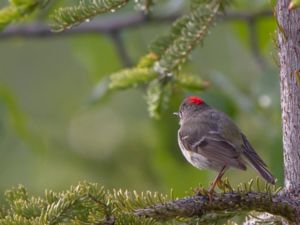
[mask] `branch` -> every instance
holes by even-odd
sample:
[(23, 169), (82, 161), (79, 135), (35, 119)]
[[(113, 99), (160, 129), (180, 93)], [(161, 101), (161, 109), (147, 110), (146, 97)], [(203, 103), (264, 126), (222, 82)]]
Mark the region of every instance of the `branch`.
[[(77, 27), (57, 33), (51, 31), (49, 26), (43, 23), (34, 23), (26, 25), (19, 25), (11, 26), (1, 33), (0, 34), (0, 38), (9, 38), (13, 36), (32, 37), (38, 37), (38, 38), (58, 36), (65, 36), (73, 34), (98, 33), (110, 34), (116, 31), (120, 31), (125, 28), (137, 27), (146, 23), (150, 22), (150, 19), (142, 13), (131, 13), (125, 14), (123, 14), (108, 18), (104, 17), (98, 20), (94, 20), (91, 22), (85, 23)], [(163, 17), (159, 17), (151, 19), (151, 22), (169, 22), (174, 20), (180, 16), (177, 14), (167, 16)]]
[(0, 38), (8, 38), (13, 36), (32, 37), (36, 37), (41, 38), (43, 37), (62, 36), (73, 34), (94, 33), (108, 33), (114, 30), (118, 30), (124, 27), (128, 27), (133, 26), (139, 23), (143, 20), (143, 15), (135, 13), (136, 14), (124, 15), (111, 18), (104, 18), (100, 20), (95, 20), (92, 22), (83, 24), (83, 25), (59, 33), (51, 32), (50, 27), (43, 23), (39, 23), (39, 22), (26, 25), (17, 25), (8, 27), (4, 32), (0, 33)]
[[(252, 191), (253, 180), (247, 183), (241, 184), (234, 192), (227, 179), (218, 186), (224, 193), (214, 193), (211, 197), (210, 202), (206, 190), (200, 187), (198, 190), (199, 194), (195, 196), (174, 200), (173, 194), (170, 196), (156, 192), (149, 191), (138, 193), (136, 191), (108, 190), (101, 186), (95, 183), (82, 182), (62, 192), (56, 192), (49, 190), (45, 191), (45, 195), (40, 197), (30, 195), (24, 187), (20, 186), (6, 191), (5, 197), (7, 204), (0, 204), (1, 211), (0, 216), (0, 224), (6, 225), (17, 224), (55, 224), (59, 223), (72, 224), (99, 224), (103, 225), (124, 224), (146, 225), (155, 224), (165, 224), (169, 222), (174, 222), (171, 224), (184, 224), (181, 222), (188, 222), (185, 224), (216, 224), (216, 222), (227, 221), (237, 215), (245, 216), (251, 211), (267, 212), (272, 214), (281, 216), (290, 221), (299, 224), (300, 220), (297, 216), (300, 211), (300, 191), (277, 194), (280, 189), (271, 188), (275, 191), (273, 195), (270, 185), (266, 185), (262, 191), (256, 192)], [(272, 222), (281, 221), (281, 218), (276, 217)], [(260, 185), (258, 179), (257, 181), (257, 189)]]
[(206, 219), (208, 219), (209, 214), (214, 217), (219, 213), (223, 218), (225, 213), (231, 217), (243, 212), (252, 211), (267, 212), (272, 214), (281, 216), (290, 221), (299, 223), (300, 221), (297, 217), (300, 211), (299, 205), (300, 203), (299, 199), (294, 199), (294, 197), (290, 195), (282, 195), (269, 193), (255, 192), (229, 192), (220, 194), (215, 193), (212, 197), (211, 203), (207, 195), (200, 195), (172, 201), (163, 204), (159, 204), (146, 208), (135, 210), (135, 216), (146, 217), (162, 220), (179, 217), (186, 218), (196, 217)]
[(53, 30), (58, 32), (66, 30), (78, 25), (86, 21), (89, 21), (97, 15), (102, 14), (109, 12), (114, 12), (119, 9), (123, 7), (127, 4), (129, 0), (86, 0), (84, 1), (79, 1), (79, 3), (75, 5), (66, 7), (60, 7), (55, 10), (51, 16), (52, 20), (52, 24), (51, 26)]
[[(127, 14), (117, 15), (113, 17), (107, 18), (104, 17), (98, 20), (94, 20), (88, 23), (85, 23), (77, 27), (58, 33), (51, 32), (50, 27), (43, 23), (35, 23), (24, 25), (16, 25), (10, 26), (0, 34), (0, 39), (10, 38), (11, 37), (18, 36), (27, 38), (31, 38), (35, 37), (39, 38), (65, 36), (72, 34), (99, 33), (107, 34), (116, 31), (120, 31), (125, 28), (130, 28), (152, 23), (171, 22), (183, 15), (179, 13), (175, 13), (165, 16), (150, 17), (146, 16), (142, 13), (129, 13)], [(272, 11), (264, 11), (255, 13), (237, 12), (233, 12), (218, 16), (221, 20), (228, 21), (238, 20), (247, 21), (254, 18), (269, 17), (273, 15)]]

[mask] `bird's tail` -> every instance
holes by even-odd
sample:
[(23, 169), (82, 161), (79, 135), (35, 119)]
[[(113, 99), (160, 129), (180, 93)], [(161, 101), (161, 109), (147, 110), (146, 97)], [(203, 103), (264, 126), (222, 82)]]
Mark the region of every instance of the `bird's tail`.
[(250, 165), (254, 167), (254, 169), (258, 171), (258, 172), (268, 183), (275, 184), (276, 180), (274, 176), (271, 174), (267, 168), (267, 166), (264, 162), (255, 151), (250, 144), (244, 135), (243, 136), (245, 146), (245, 150), (243, 152), (244, 155), (247, 160), (250, 164)]

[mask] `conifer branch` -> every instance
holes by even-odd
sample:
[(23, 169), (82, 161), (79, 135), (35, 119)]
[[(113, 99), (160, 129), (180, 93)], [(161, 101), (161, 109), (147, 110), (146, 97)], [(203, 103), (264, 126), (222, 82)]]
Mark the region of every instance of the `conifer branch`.
[(200, 4), (198, 7), (191, 11), (191, 13), (182, 17), (175, 22), (171, 29), (170, 34), (161, 38), (154, 42), (151, 49), (154, 53), (158, 55), (159, 60), (155, 66), (155, 69), (158, 73), (166, 75), (173, 72), (179, 69), (181, 65), (185, 62), (188, 56), (191, 52), (203, 39), (207, 33), (219, 9), (220, 9), (222, 0), (214, 0), (204, 4)]
[(157, 75), (153, 70), (146, 68), (134, 68), (130, 69), (125, 69), (111, 75), (110, 76), (110, 81), (109, 88), (110, 90), (119, 89), (123, 89), (138, 85), (142, 83), (146, 83), (154, 79)]
[[(174, 23), (170, 32), (153, 43), (150, 49), (150, 53), (143, 58), (144, 62), (140, 63), (135, 67), (117, 72), (111, 75), (109, 81), (101, 82), (97, 87), (93, 93), (91, 102), (98, 102), (101, 97), (108, 91), (129, 88), (142, 84), (147, 84), (147, 96), (148, 110), (151, 117), (159, 118), (161, 113), (168, 107), (170, 98), (173, 94), (174, 88), (182, 88), (194, 91), (201, 91), (208, 87), (209, 83), (195, 76), (179, 73), (181, 67), (191, 53), (201, 42), (212, 25), (215, 18), (219, 16), (223, 18), (234, 19), (251, 20), (256, 16), (264, 16), (269, 13), (258, 13), (250, 14), (236, 13), (218, 15), (218, 12), (224, 8), (226, 0), (192, 0), (191, 12), (182, 16)], [(163, 16), (159, 18), (154, 18), (140, 14), (136, 14), (132, 17), (118, 19), (117, 16), (106, 20), (120, 21), (115, 23), (105, 22), (106, 18), (93, 23), (88, 23), (83, 26), (63, 32), (63, 35), (75, 33), (88, 32), (103, 32), (111, 36), (117, 45), (117, 49), (125, 65), (131, 65), (123, 45), (119, 38), (118, 34), (123, 27), (136, 26), (147, 22), (166, 21), (171, 21), (181, 15), (176, 13), (173, 15)], [(126, 4), (128, 0), (90, 0), (86, 1), (80, 1), (79, 5), (59, 9), (54, 13), (55, 29), (60, 30), (71, 27), (91, 18), (97, 14), (114, 10)], [(154, 1), (148, 0), (140, 0), (135, 3), (144, 7), (146, 12)], [(35, 33), (41, 36), (47, 36), (51, 34), (46, 29), (38, 31)], [(1, 37), (7, 37), (8, 33), (6, 32)], [(25, 32), (28, 36), (33, 32)]]
[(220, 214), (223, 218), (227, 214), (229, 218), (243, 213), (252, 211), (265, 212), (275, 215), (281, 216), (290, 221), (299, 223), (296, 219), (299, 212), (299, 202), (285, 196), (278, 195), (274, 195), (270, 193), (256, 192), (227, 192), (229, 193), (215, 194), (212, 196), (211, 203), (207, 195), (200, 195), (172, 201), (163, 204), (153, 205), (149, 208), (139, 209), (135, 210), (135, 215), (142, 217), (147, 217), (154, 218), (158, 220), (167, 220), (174, 217), (189, 218), (197, 217), (199, 222), (204, 222), (204, 221), (212, 223), (214, 218), (219, 219), (216, 215)]
[[(153, 70), (157, 72), (159, 75), (157, 79), (153, 81), (148, 85), (147, 96), (148, 110), (151, 117), (159, 118), (162, 111), (167, 108), (172, 92), (172, 87), (175, 85), (186, 88), (196, 90), (203, 90), (206, 86), (201, 80), (194, 77), (189, 77), (178, 74), (181, 66), (187, 59), (192, 50), (202, 41), (212, 24), (219, 10), (223, 5), (221, 0), (215, 0), (211, 1), (193, 1), (192, 11), (188, 14), (181, 17), (173, 24), (171, 30), (168, 35), (162, 36), (155, 41), (150, 48), (150, 52), (158, 58), (153, 65)], [(195, 82), (193, 86), (192, 82)]]
[(188, 90), (195, 91), (202, 91), (209, 87), (210, 83), (208, 81), (202, 80), (199, 76), (187, 74), (180, 74), (175, 77), (175, 83), (179, 86)]
[(146, 13), (147, 13), (151, 10), (150, 9), (154, 4), (154, 0), (135, 0), (136, 5), (138, 9), (144, 11)]
[(36, 197), (29, 195), (26, 189), (22, 186), (7, 191), (5, 195), (8, 205), (3, 204), (0, 208), (0, 225), (6, 225), (19, 224), (38, 225), (71, 224), (136, 225), (150, 225), (169, 224), (178, 225), (185, 221), (188, 224), (213, 224), (221, 220), (225, 222), (229, 220), (236, 215), (240, 215), (244, 216), (251, 211), (266, 212), (283, 217), (287, 220), (298, 223), (297, 216), (300, 211), (299, 193), (278, 194), (278, 190), (271, 190), (271, 186), (267, 185), (260, 191), (252, 191), (253, 181), (240, 185), (235, 191), (230, 185), (228, 181), (224, 181), (219, 187), (224, 193), (214, 193), (211, 197), (211, 202), (206, 190), (202, 188), (198, 189), (198, 194), (181, 199), (176, 199), (160, 193), (147, 191), (140, 193), (127, 191), (117, 190), (110, 191), (94, 183), (82, 182), (66, 191), (60, 192), (46, 191), (44, 197)]
[(89, 21), (94, 17), (99, 14), (109, 12), (113, 12), (127, 4), (128, 0), (80, 0), (79, 4), (74, 6), (66, 7), (57, 9), (54, 13), (52, 17), (54, 22), (52, 26), (53, 31), (59, 32), (72, 27), (78, 25), (83, 22)]
[(170, 78), (168, 77), (161, 80), (159, 79), (154, 80), (150, 83), (149, 84), (147, 90), (147, 95), (146, 97), (148, 106), (148, 110), (150, 117), (157, 119), (159, 119), (161, 115), (161, 112), (165, 110), (169, 104), (170, 98), (172, 93), (172, 89), (171, 83), (166, 79)]
[[(41, 23), (34, 23), (19, 25), (12, 25), (7, 28), (2, 32), (0, 32), (0, 39), (15, 37), (16, 36), (25, 38), (29, 38), (56, 37), (78, 34), (95, 33), (109, 33), (115, 31), (120, 31), (126, 28), (130, 28), (143, 25), (148, 24), (159, 22), (171, 22), (179, 18), (182, 14), (175, 13), (168, 15), (164, 16), (164, 15), (155, 17), (145, 16), (143, 13), (130, 13), (123, 15), (116, 15), (111, 18), (101, 18), (101, 20), (95, 20), (89, 23), (82, 24), (81, 26), (59, 33), (55, 33), (51, 32), (50, 27), (45, 24)], [(248, 13), (244, 12), (228, 12), (225, 14), (219, 16), (220, 22), (225, 21), (246, 21), (246, 22), (250, 19), (259, 20), (265, 17), (269, 17), (273, 16), (272, 11), (268, 10), (263, 11), (255, 12)]]
[(42, 0), (29, 0), (25, 1), (11, 0), (9, 5), (1, 9), (0, 10), (0, 32), (2, 28), (11, 22), (19, 19), (33, 12), (36, 7), (42, 4)]

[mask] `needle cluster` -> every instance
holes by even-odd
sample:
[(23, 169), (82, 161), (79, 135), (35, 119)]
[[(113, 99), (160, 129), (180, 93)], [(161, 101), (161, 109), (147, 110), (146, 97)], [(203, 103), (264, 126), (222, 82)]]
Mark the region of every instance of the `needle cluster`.
[[(253, 180), (245, 184), (241, 184), (236, 190), (231, 187), (228, 181), (225, 180), (220, 186), (222, 193), (215, 193), (210, 199), (205, 189), (201, 187), (197, 188), (197, 192), (181, 199), (174, 197), (173, 192), (168, 195), (149, 191), (138, 193), (136, 191), (118, 190), (108, 190), (101, 186), (95, 183), (82, 182), (66, 191), (56, 192), (50, 190), (46, 190), (44, 195), (40, 197), (31, 196), (23, 186), (8, 190), (5, 194), (7, 204), (0, 206), (0, 224), (7, 225), (12, 225), (26, 224), (30, 225), (79, 224), (91, 224), (120, 225), (127, 224), (131, 225), (172, 224), (210, 224), (223, 223), (230, 220), (235, 216), (239, 215), (245, 218), (253, 211), (266, 212), (279, 216), (294, 222), (299, 209), (299, 203), (290, 196), (279, 194), (277, 190), (267, 185), (259, 191), (253, 188)], [(275, 222), (280, 217), (274, 217)], [(258, 182), (257, 186), (262, 186)]]

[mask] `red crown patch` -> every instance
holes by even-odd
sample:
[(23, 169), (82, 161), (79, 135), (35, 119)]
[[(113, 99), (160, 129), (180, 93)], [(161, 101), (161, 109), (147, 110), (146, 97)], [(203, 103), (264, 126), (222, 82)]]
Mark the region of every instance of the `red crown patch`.
[(201, 104), (205, 102), (199, 97), (197, 96), (189, 96), (187, 99), (189, 104), (195, 104), (200, 105)]

